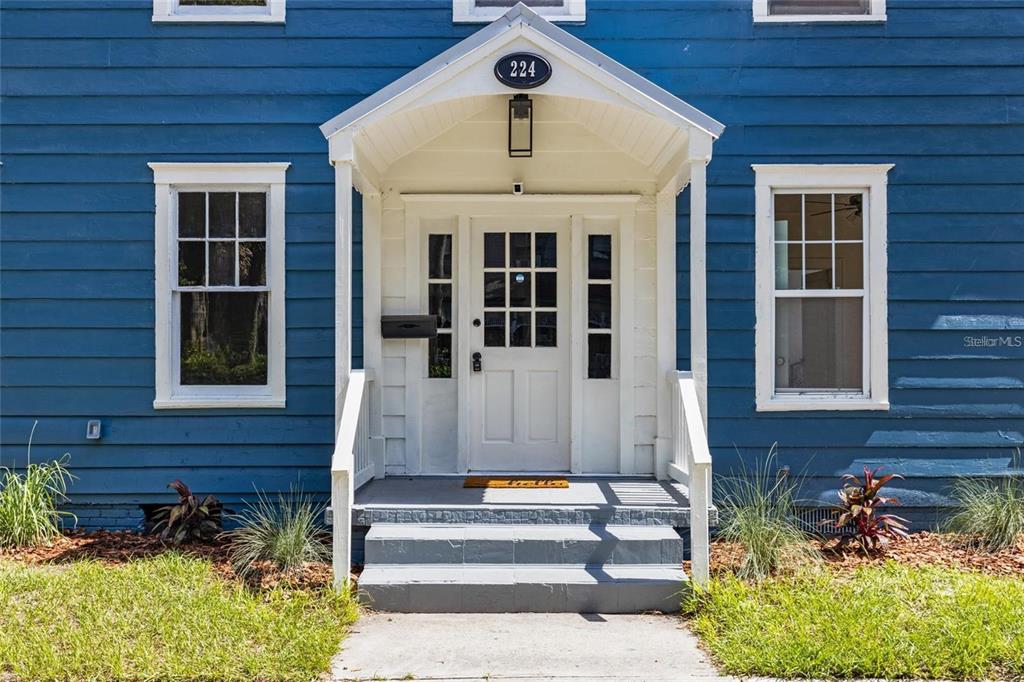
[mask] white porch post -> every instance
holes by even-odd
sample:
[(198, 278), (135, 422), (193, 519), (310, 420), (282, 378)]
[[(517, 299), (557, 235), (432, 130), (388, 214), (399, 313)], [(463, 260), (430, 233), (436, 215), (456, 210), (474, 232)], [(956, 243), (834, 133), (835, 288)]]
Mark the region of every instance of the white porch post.
[(690, 295), (689, 299), (690, 305), (691, 369), (695, 381), (705, 432), (708, 425), (707, 398), (707, 292), (706, 185), (706, 166), (711, 157), (711, 137), (695, 136), (690, 142)]
[[(676, 257), (676, 207), (677, 191), (674, 186), (660, 190), (656, 197), (656, 227), (657, 273), (656, 297), (657, 305), (657, 328), (656, 349), (658, 368), (658, 377), (667, 377), (677, 369), (677, 346), (676, 342), (677, 324)], [(673, 459), (673, 442), (672, 427), (673, 395), (671, 386), (666, 381), (659, 381), (657, 395), (658, 432), (657, 439), (655, 475), (660, 479), (668, 478), (668, 463)]]
[[(352, 237), (352, 162), (345, 160), (334, 160), (335, 174), (335, 425), (334, 434), (337, 441), (347, 386), (352, 364), (351, 349)], [(351, 467), (331, 467), (332, 546), (334, 583), (338, 589), (347, 584), (351, 558), (351, 510), (354, 493)]]

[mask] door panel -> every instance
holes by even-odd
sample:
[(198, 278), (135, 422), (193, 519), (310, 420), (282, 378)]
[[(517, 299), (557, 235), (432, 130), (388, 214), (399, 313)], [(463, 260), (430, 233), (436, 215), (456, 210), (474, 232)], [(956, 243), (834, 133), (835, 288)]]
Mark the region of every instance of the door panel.
[(471, 371), (468, 413), (470, 428), (470, 468), (479, 471), (567, 471), (569, 467), (569, 355), (570, 337), (569, 282), (569, 216), (538, 218), (478, 218), (471, 221), (471, 319), (475, 321), (471, 329), (471, 352), (481, 353), (481, 371)]

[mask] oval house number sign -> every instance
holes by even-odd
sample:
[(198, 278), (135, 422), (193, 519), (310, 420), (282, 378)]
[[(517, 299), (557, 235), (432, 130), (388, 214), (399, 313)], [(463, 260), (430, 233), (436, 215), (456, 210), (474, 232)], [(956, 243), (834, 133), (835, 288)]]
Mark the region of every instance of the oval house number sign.
[(496, 62), (494, 70), (496, 76), (499, 81), (511, 87), (522, 89), (533, 88), (543, 84), (550, 78), (552, 70), (549, 62), (539, 55), (528, 53), (513, 53), (503, 57)]

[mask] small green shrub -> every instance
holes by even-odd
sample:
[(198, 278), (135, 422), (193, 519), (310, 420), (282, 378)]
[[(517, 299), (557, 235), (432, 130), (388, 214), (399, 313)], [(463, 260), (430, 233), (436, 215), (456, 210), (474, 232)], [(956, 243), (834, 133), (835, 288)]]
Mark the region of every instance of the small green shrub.
[(0, 547), (24, 547), (49, 542), (60, 533), (62, 518), (75, 518), (73, 514), (57, 509), (57, 504), (66, 499), (67, 485), (73, 478), (67, 467), (71, 454), (65, 453), (60, 459), (41, 464), (31, 463), (32, 440), (38, 421), (33, 426), (29, 438), (26, 467), (24, 473), (19, 473), (12, 469), (1, 467), (2, 481), (0, 485)]
[(307, 496), (293, 491), (290, 495), (279, 495), (276, 503), (263, 493), (258, 491), (256, 502), (247, 504), (246, 508), (233, 518), (239, 522), (239, 527), (223, 534), (231, 543), (230, 554), (233, 567), (242, 576), (252, 575), (258, 562), (269, 561), (282, 570), (292, 569), (308, 562), (329, 561), (332, 553), (322, 539), (323, 532), (317, 522), (324, 509), (324, 505), (317, 505)]
[(959, 503), (959, 510), (951, 516), (947, 523), (947, 529), (964, 535), (968, 542), (977, 548), (992, 552), (1010, 548), (1024, 540), (1024, 479), (1017, 477), (995, 481), (975, 478), (964, 478), (954, 483), (951, 496)]
[(844, 536), (841, 541), (841, 546), (855, 541), (863, 552), (875, 551), (892, 541), (903, 541), (908, 535), (908, 521), (896, 515), (878, 513), (883, 505), (899, 505), (898, 498), (881, 496), (880, 491), (889, 481), (903, 478), (897, 474), (878, 475), (880, 468), (874, 470), (864, 467), (863, 479), (851, 474), (844, 474), (843, 479), (844, 483), (839, 492), (840, 503), (837, 509), (839, 515), (834, 526), (838, 530), (850, 525), (853, 530), (853, 536)]
[(160, 531), (161, 539), (177, 544), (189, 541), (197, 541), (208, 542), (216, 538), (223, 530), (223, 506), (213, 495), (208, 495), (202, 500), (191, 492), (187, 486), (179, 480), (175, 480), (167, 486), (173, 489), (179, 494), (178, 503), (159, 508), (154, 515), (156, 522), (153, 528), (154, 532)]
[(738, 475), (727, 477), (722, 481), (719, 495), (720, 523), (717, 536), (726, 541), (738, 543), (744, 551), (744, 557), (736, 574), (742, 579), (760, 580), (785, 567), (817, 561), (819, 556), (808, 543), (809, 535), (799, 526), (795, 506), (800, 486), (799, 478), (787, 475), (779, 476), (775, 475), (776, 443), (764, 461), (750, 470), (743, 466)]

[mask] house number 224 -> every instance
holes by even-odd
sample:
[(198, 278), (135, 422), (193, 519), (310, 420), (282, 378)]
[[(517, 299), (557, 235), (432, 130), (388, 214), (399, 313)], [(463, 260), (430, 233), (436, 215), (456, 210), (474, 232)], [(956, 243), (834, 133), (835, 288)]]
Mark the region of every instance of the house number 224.
[(539, 55), (528, 53), (512, 53), (501, 58), (496, 62), (494, 70), (496, 78), (506, 85), (520, 89), (527, 89), (536, 87), (544, 83), (550, 78), (552, 69), (550, 63)]

